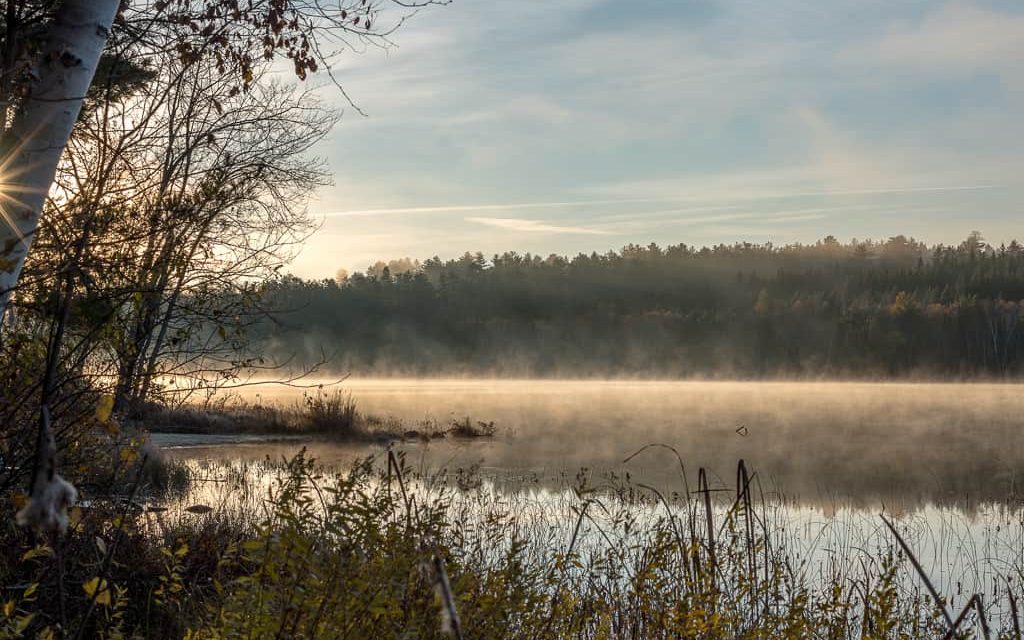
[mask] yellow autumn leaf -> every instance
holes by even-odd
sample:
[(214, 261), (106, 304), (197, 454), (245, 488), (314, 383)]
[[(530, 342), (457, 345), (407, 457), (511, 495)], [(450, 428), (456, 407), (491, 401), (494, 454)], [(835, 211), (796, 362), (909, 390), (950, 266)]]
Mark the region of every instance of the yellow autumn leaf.
[(52, 555), (52, 549), (45, 545), (39, 545), (25, 552), (22, 556), (22, 561), (30, 560), (39, 557)]
[(95, 417), (98, 422), (105, 425), (109, 420), (114, 406), (114, 399), (112, 395), (105, 394), (100, 397), (95, 410)]
[(94, 599), (97, 604), (108, 606), (111, 604), (111, 595), (106, 580), (102, 580), (98, 577), (94, 577), (83, 584), (83, 589), (89, 597)]
[(83, 511), (80, 507), (76, 506), (69, 509), (69, 522), (72, 527), (76, 528), (80, 525), (82, 521), (84, 516)]
[(120, 457), (122, 461), (127, 464), (133, 463), (138, 457), (138, 453), (134, 449), (127, 448), (120, 450)]
[(89, 597), (92, 597), (100, 583), (100, 577), (94, 577), (84, 583), (83, 584), (83, 589)]
[(20, 635), (26, 630), (31, 623), (35, 616), (35, 613), (21, 616), (15, 621), (15, 632)]
[(13, 600), (9, 600), (5, 602), (3, 607), (3, 611), (6, 618), (10, 618), (13, 614), (15, 609), (15, 604)]

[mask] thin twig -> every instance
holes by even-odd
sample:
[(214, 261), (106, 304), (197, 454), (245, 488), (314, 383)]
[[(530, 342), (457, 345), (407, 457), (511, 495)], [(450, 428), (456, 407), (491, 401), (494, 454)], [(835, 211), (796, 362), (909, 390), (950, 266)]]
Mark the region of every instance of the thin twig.
[(948, 625), (952, 628), (954, 627), (954, 622), (943, 600), (923, 569), (921, 565), (907, 544), (891, 522), (885, 515), (880, 515), (881, 519), (892, 533), (901, 547), (907, 555), (915, 569), (925, 584), (936, 604), (939, 608)]
[(952, 640), (960, 626), (973, 606), (975, 606), (975, 601), (978, 596), (975, 593), (969, 600), (955, 620), (949, 622), (949, 629), (943, 637), (942, 640)]
[(1013, 592), (1009, 579), (1006, 579), (1007, 591), (1012, 618), (1015, 640), (1024, 640), (1024, 636), (1022, 635), (1016, 598)]

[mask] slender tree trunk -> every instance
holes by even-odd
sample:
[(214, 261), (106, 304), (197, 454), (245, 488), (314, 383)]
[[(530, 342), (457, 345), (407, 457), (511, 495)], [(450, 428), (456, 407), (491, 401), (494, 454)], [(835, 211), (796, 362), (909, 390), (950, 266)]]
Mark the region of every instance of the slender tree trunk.
[(157, 362), (171, 322), (174, 318), (177, 303), (181, 295), (187, 275), (187, 267), (195, 255), (210, 224), (206, 224), (201, 232), (192, 243), (189, 253), (177, 270), (175, 287), (167, 303), (167, 308), (159, 324), (159, 330), (149, 353), (145, 367), (140, 374), (139, 388), (134, 394), (134, 401), (145, 401), (155, 373)]
[(170, 231), (157, 258), (150, 257), (156, 253), (152, 239), (147, 249), (145, 270), (143, 274), (145, 281), (139, 283), (138, 295), (140, 295), (131, 341), (122, 359), (115, 396), (114, 411), (129, 411), (136, 397), (135, 391), (138, 386), (138, 379), (141, 374), (140, 365), (144, 360), (159, 318), (161, 305), (170, 279), (171, 262), (176, 241), (176, 235)]
[(181, 290), (180, 281), (167, 303), (167, 308), (160, 321), (157, 334), (147, 356), (143, 368), (136, 377), (136, 387), (132, 393), (132, 403), (140, 403), (146, 400), (159, 357), (170, 323), (173, 318), (177, 303)]
[(35, 70), (30, 93), (5, 134), (0, 177), (0, 191), (2, 210), (0, 217), (0, 318), (4, 313), (10, 296), (17, 283), (62, 153), (68, 142), (110, 31), (120, 0), (64, 0), (47, 34), (47, 44)]

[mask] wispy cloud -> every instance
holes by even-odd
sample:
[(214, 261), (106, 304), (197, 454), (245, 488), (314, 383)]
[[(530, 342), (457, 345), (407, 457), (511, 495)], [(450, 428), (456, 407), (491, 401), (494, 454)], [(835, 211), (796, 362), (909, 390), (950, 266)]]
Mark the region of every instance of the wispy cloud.
[[(886, 195), (990, 190), (1001, 188), (996, 184), (963, 184), (908, 186), (885, 186), (857, 188), (808, 188), (808, 182), (817, 179), (821, 172), (821, 167), (810, 167), (804, 172), (793, 172), (792, 185), (783, 180), (773, 185), (765, 181), (755, 179), (744, 184), (744, 176), (754, 176), (758, 172), (740, 172), (734, 175), (720, 174), (705, 180), (687, 174), (673, 180), (635, 181), (609, 184), (590, 189), (594, 193), (620, 194), (657, 193), (660, 197), (654, 201), (666, 202), (671, 201), (684, 202), (733, 203), (754, 201), (843, 196)], [(653, 213), (671, 213), (671, 211)]]
[[(756, 219), (765, 222), (819, 219), (833, 215), (885, 211), (894, 213), (911, 209), (907, 205), (882, 202), (868, 204), (852, 202), (830, 206), (803, 208), (780, 208), (773, 210), (762, 207), (752, 207), (750, 202), (739, 200), (731, 204), (715, 206), (702, 206), (595, 216), (604, 229), (637, 229), (683, 225), (693, 225), (723, 221)], [(874, 195), (880, 192), (872, 192), (866, 195)], [(849, 195), (864, 194), (857, 192)]]
[(890, 26), (880, 38), (870, 40), (848, 50), (843, 57), (846, 61), (857, 64), (872, 63), (891, 68), (943, 74), (996, 70), (1014, 75), (1024, 57), (1024, 16), (992, 9), (967, 2), (960, 1), (946, 3), (938, 10), (927, 14), (917, 22), (901, 21)]
[(659, 198), (629, 198), (621, 199), (517, 203), (492, 203), (468, 205), (447, 205), (412, 207), (384, 208), (342, 211), (329, 212), (321, 215), (325, 217), (339, 217), (377, 215), (402, 214), (455, 213), (473, 211), (503, 211), (529, 209), (564, 208), (587, 206), (625, 204), (663, 201)]
[(516, 232), (531, 233), (549, 233), (595, 235), (611, 235), (611, 232), (600, 229), (578, 226), (555, 225), (546, 223), (542, 221), (514, 218), (472, 217), (467, 217), (466, 221)]
[(780, 242), (811, 241), (829, 234), (847, 238), (915, 234), (929, 242), (952, 242), (976, 227), (995, 239), (1020, 235), (1019, 212), (1024, 202), (1024, 160), (1017, 151), (1024, 142), (1024, 129), (1016, 123), (1024, 104), (1024, 7), (1019, 0), (833, 0), (829, 2), (725, 0), (635, 0), (625, 12), (607, 0), (560, 0), (556, 2), (470, 2), (422, 12), (395, 36), (399, 48), (347, 58), (338, 76), (370, 118), (346, 118), (321, 150), (337, 173), (334, 188), (324, 189), (310, 210), (323, 217), (324, 231), (311, 237), (301, 268), (303, 274), (332, 273), (336, 266), (360, 268), (373, 257), (517, 249), (542, 253), (605, 250), (629, 242), (729, 243), (747, 233)]

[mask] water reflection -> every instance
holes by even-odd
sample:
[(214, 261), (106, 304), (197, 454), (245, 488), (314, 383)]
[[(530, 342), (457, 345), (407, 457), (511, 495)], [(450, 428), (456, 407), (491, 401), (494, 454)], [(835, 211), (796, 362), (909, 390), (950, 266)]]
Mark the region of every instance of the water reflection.
[[(759, 522), (792, 554), (792, 571), (821, 584), (837, 574), (857, 580), (865, 564), (877, 563), (895, 545), (879, 514), (889, 514), (935, 584), (957, 610), (975, 592), (984, 594), (994, 620), (1005, 619), (1007, 579), (1024, 571), (1024, 521), (1018, 475), (1024, 468), (1024, 389), (1016, 385), (658, 382), (442, 381), (349, 381), (361, 411), (410, 421), (470, 417), (497, 422), (501, 433), (492, 440), (398, 443), (413, 471), (412, 490), (424, 496), (448, 486), (469, 487), (452, 495), (450, 517), (467, 531), (498, 514), (514, 514), (514, 532), (543, 555), (567, 547), (582, 500), (573, 488), (580, 483), (597, 488), (606, 509), (594, 509), (582, 525), (580, 547), (630, 543), (625, 537), (603, 537), (621, 516), (638, 523), (630, 535), (643, 537), (645, 520), (679, 516), (694, 497), (698, 467), (709, 469), (716, 527), (722, 528), (735, 493), (736, 462), (742, 458), (755, 474), (753, 484)], [(257, 523), (269, 507), (266, 497), (280, 469), (270, 461), (290, 458), (303, 448), (326, 467), (340, 471), (367, 454), (383, 459), (383, 445), (223, 439), (159, 434), (154, 439), (172, 455), (187, 462), (196, 481), (191, 492), (168, 503), (168, 513), (151, 515), (168, 520), (213, 517), (188, 511), (189, 505), (206, 505), (243, 522)], [(295, 403), (301, 391), (252, 388), (248, 396), (281, 403)], [(899, 576), (904, 588), (921, 590), (920, 580), (905, 564)], [(663, 443), (677, 450), (685, 468), (668, 448), (651, 448), (625, 462), (629, 456), (648, 443)], [(661, 504), (642, 484), (658, 487), (670, 505)]]
[[(443, 495), (449, 516), (467, 536), (491, 518), (508, 518), (507, 540), (494, 540), (496, 554), (514, 537), (546, 557), (567, 547), (579, 519), (582, 524), (576, 549), (600, 553), (610, 545), (646, 544), (651, 522), (668, 517), (684, 522), (689, 518), (702, 519), (699, 496), (668, 492), (661, 497), (623, 477), (582, 475), (544, 482), (532, 477), (500, 481), (479, 476), (475, 471), (458, 470), (451, 472), (409, 473), (404, 486), (421, 505)], [(887, 512), (937, 588), (958, 609), (975, 593), (986, 594), (990, 614), (997, 620), (1005, 616), (1007, 577), (1017, 576), (1024, 567), (1024, 511), (986, 502), (970, 510), (927, 504), (905, 513)], [(773, 545), (784, 545), (797, 581), (824, 585), (837, 576), (853, 579), (895, 547), (894, 539), (885, 528), (878, 512), (847, 506), (829, 508), (770, 497), (756, 497), (751, 512), (759, 530), (769, 533)], [(187, 461), (193, 480), (189, 493), (171, 498), (154, 517), (164, 522), (227, 516), (231, 521), (254, 526), (270, 515), (272, 489), (285, 470), (280, 463), (225, 458), (217, 460), (196, 456)], [(717, 538), (737, 534), (728, 522), (738, 516), (732, 495), (714, 491), (713, 523)], [(346, 465), (338, 460), (339, 466), (323, 468), (316, 479), (321, 489), (329, 488)], [(899, 578), (904, 589), (922, 589), (917, 575), (905, 564)], [(598, 505), (579, 517), (584, 501)], [(621, 524), (629, 518), (635, 525), (624, 534)], [(578, 492), (580, 483), (596, 492)]]
[[(664, 443), (678, 450), (691, 476), (702, 466), (729, 485), (739, 458), (756, 471), (763, 490), (816, 506), (911, 509), (929, 504), (970, 508), (982, 503), (1020, 504), (1024, 451), (1024, 388), (1008, 384), (779, 383), (713, 382), (635, 382), (412, 380), (356, 380), (346, 382), (363, 412), (415, 421), (427, 418), (443, 421), (464, 416), (495, 421), (502, 431), (495, 440), (404, 445), (411, 459), (426, 469), (478, 466), (496, 482), (532, 476), (551, 487), (584, 466), (597, 473), (628, 473), (638, 480), (675, 489), (680, 483), (677, 460), (668, 450), (652, 450), (626, 464), (621, 461), (646, 443)], [(189, 449), (180, 456), (221, 459), (291, 456), (300, 445), (275, 443)], [(327, 463), (343, 462), (374, 452), (378, 447), (312, 443), (312, 453)], [(283, 403), (293, 403), (302, 392), (293, 388), (246, 387), (246, 398)]]

